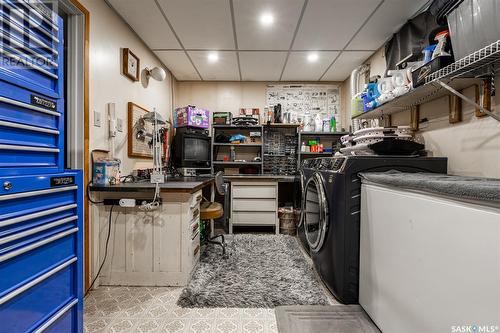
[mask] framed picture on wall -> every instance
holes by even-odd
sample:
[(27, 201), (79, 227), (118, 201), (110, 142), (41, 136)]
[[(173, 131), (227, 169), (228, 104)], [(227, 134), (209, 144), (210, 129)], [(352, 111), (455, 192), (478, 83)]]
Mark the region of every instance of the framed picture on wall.
[(139, 81), (140, 71), (140, 60), (130, 49), (126, 48), (124, 48), (122, 52), (122, 61), (123, 67), (122, 65), (123, 74), (133, 81)]
[(143, 120), (143, 116), (149, 112), (148, 110), (134, 103), (130, 102), (128, 104), (128, 156), (135, 158), (145, 158), (152, 159), (153, 157), (151, 146), (152, 135), (153, 131), (153, 124), (150, 123)]

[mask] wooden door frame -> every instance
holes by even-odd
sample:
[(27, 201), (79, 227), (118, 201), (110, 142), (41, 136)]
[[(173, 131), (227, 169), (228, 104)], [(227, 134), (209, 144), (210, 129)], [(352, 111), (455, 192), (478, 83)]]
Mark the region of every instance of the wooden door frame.
[(89, 207), (90, 209), (86, 188), (90, 178), (89, 135), (90, 130), (89, 123), (89, 63), (90, 41), (90, 12), (77, 0), (70, 0), (73, 5), (81, 12), (84, 17), (84, 66), (83, 70), (84, 80), (83, 88), (84, 92), (83, 113), (84, 111), (84, 168), (83, 172), (84, 184), (84, 237), (84, 292), (86, 292), (90, 285), (90, 231), (89, 229), (90, 225), (89, 218), (90, 214)]

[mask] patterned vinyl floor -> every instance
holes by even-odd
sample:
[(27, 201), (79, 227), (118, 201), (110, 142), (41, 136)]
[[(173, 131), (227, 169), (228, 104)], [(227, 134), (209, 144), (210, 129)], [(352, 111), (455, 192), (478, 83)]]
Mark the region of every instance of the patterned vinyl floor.
[(92, 333), (109, 332), (173, 332), (178, 333), (182, 332), (205, 333), (211, 332), (230, 333), (242, 332), (249, 333), (277, 333), (274, 309), (246, 308), (203, 308), (189, 309), (177, 307), (176, 302), (183, 288), (171, 287), (99, 287), (98, 289), (91, 291), (85, 300), (84, 321), (84, 332)]

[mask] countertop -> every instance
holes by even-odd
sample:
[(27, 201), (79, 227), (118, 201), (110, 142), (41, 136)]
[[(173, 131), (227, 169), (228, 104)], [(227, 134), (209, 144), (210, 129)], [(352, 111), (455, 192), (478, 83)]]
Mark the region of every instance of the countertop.
[(259, 174), (252, 175), (248, 174), (242, 174), (240, 175), (224, 175), (224, 179), (229, 181), (236, 180), (272, 180), (280, 182), (293, 182), (296, 180), (296, 176), (292, 175), (281, 175)]
[[(168, 177), (166, 182), (160, 185), (161, 192), (171, 192), (194, 193), (214, 182), (214, 176), (210, 175), (203, 175), (205, 176), (189, 177)], [(90, 185), (89, 190), (95, 192), (136, 192), (153, 191), (156, 186), (148, 181), (140, 181), (142, 182), (126, 183), (122, 183), (115, 185), (104, 186)], [(268, 180), (283, 182), (293, 182), (296, 180), (296, 176), (275, 175), (266, 175), (258, 174), (256, 175), (225, 175), (224, 178), (226, 181), (249, 180), (263, 181)]]
[[(171, 192), (194, 193), (206, 186), (207, 186), (214, 182), (214, 177), (169, 177), (165, 183), (159, 184), (161, 192)], [(142, 182), (128, 183), (121, 183), (116, 185), (102, 186), (91, 185), (89, 188), (90, 191), (99, 192), (133, 192), (154, 191), (156, 185), (146, 181), (140, 181)]]

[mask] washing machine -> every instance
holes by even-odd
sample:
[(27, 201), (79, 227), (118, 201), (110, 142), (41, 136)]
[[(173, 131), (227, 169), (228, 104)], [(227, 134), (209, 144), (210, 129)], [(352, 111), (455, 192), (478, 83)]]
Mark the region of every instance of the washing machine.
[(447, 158), (426, 157), (340, 156), (338, 157), (324, 158), (314, 163), (315, 172), (309, 177), (305, 186), (303, 201), (303, 227), (305, 236), (315, 268), (324, 283), (338, 301), (345, 304), (358, 304), (359, 266), (360, 208), (360, 198), (361, 182), (357, 173), (363, 172), (396, 170), (406, 172), (422, 172), (447, 173)]
[(301, 192), (300, 198), (301, 208), (301, 213), (298, 224), (297, 229), (297, 234), (301, 244), (306, 253), (310, 256), (310, 249), (306, 238), (303, 220), (304, 220), (304, 209), (303, 205), (304, 201), (304, 197), (306, 185), (311, 176), (316, 172), (322, 160), (321, 158), (312, 158), (303, 160), (301, 166), (299, 170), (300, 186)]

